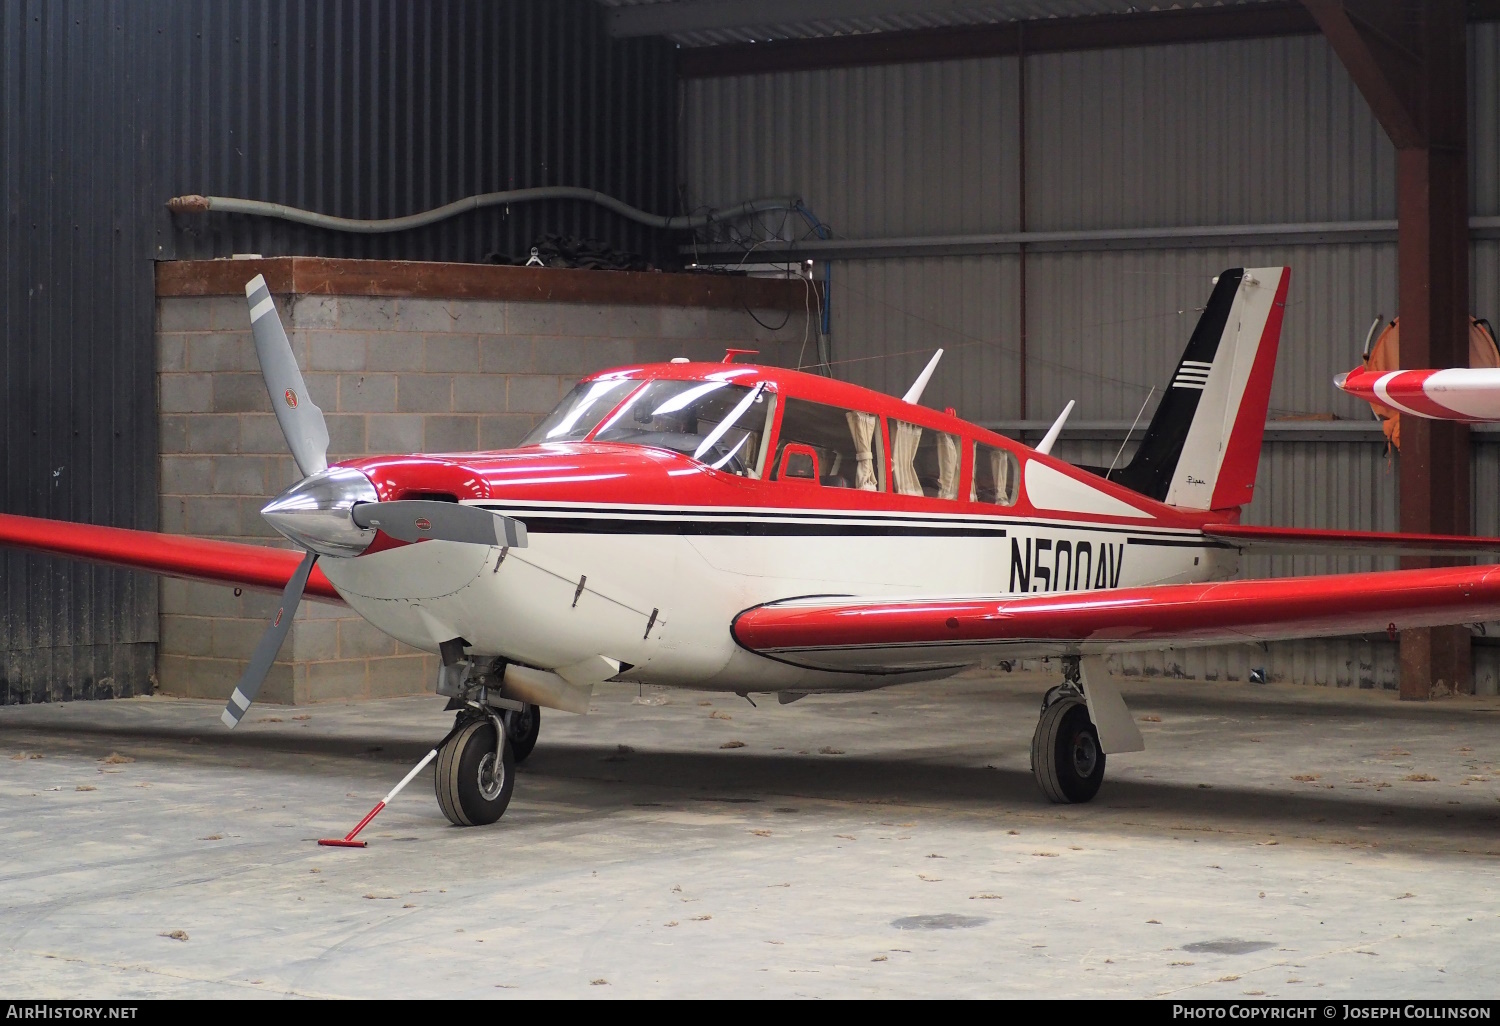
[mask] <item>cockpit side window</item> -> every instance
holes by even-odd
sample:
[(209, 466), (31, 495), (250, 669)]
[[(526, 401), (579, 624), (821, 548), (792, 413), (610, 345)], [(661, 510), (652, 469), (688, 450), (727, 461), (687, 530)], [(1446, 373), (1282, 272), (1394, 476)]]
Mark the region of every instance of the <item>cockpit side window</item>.
[(892, 462), (895, 490), (898, 494), (957, 500), (960, 476), (961, 452), (958, 436), (905, 422), (892, 420), (891, 425), (893, 458)]
[(651, 382), (627, 399), (604, 423), (594, 436), (594, 441), (624, 443), (668, 449), (683, 453), (717, 470), (746, 477), (758, 477), (762, 442), (771, 405), (768, 390), (762, 385), (746, 386), (718, 379), (704, 381), (660, 380)]
[(801, 479), (826, 486), (881, 492), (885, 486), (885, 464), (880, 419), (877, 415), (794, 398), (783, 398), (783, 411), (775, 458), (770, 465), (773, 479)]

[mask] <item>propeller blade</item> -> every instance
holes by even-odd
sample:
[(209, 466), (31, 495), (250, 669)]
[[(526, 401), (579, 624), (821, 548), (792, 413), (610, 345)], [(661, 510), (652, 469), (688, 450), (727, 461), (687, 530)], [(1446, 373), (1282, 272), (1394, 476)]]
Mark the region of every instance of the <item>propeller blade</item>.
[(259, 361), (274, 411), (292, 454), (305, 477), (326, 470), (329, 436), (322, 410), (312, 402), (263, 275), (257, 275), (246, 284), (252, 331)]
[(317, 555), (313, 552), (308, 552), (288, 582), (283, 592), (280, 605), (271, 625), (259, 640), (248, 665), (221, 715), (221, 720), (231, 729), (237, 725), (256, 697), (278, 654), (290, 629)]
[(431, 539), (471, 543), (492, 546), (527, 547), (527, 529), (521, 521), (474, 506), (445, 501), (412, 499), (359, 504), (353, 507), (351, 515), (357, 526), (380, 529), (395, 539), (410, 542)]

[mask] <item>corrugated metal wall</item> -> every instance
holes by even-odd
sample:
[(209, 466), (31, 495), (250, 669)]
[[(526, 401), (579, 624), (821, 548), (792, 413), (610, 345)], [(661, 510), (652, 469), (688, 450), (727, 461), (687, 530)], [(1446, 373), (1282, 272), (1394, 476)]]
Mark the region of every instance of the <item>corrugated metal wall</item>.
[[(342, 216), (387, 217), (421, 211), (476, 193), (545, 185), (577, 185), (600, 190), (651, 212), (675, 212), (675, 53), (661, 40), (611, 41), (603, 30), (603, 12), (590, 0), (450, 0), (416, 4), (404, 0), (156, 1), (123, 6), (141, 34), (149, 87), (158, 90), (140, 110), (141, 129), (152, 136), (151, 198), (189, 192), (266, 199)], [(491, 209), (398, 235), (346, 235), (240, 217), (180, 220), (176, 233), (158, 225), (169, 256), (200, 257), (247, 251), (386, 258), (478, 261), (493, 251), (523, 256), (540, 232), (580, 233), (655, 256), (662, 241), (657, 234), (586, 203), (550, 203)], [(74, 0), (65, 6), (102, 10), (104, 3)]]
[[(1013, 254), (838, 260), (832, 266), (833, 355), (838, 376), (899, 395), (936, 345), (949, 349), (927, 398), (981, 422), (1050, 418), (1071, 398), (1080, 401), (1073, 420), (1128, 422), (1167, 380), (1218, 271), (1228, 266), (1290, 264), (1294, 274), (1272, 400), (1273, 419), (1328, 415), (1368, 424), (1368, 409), (1333, 389), (1330, 378), (1353, 365), (1372, 317), (1396, 313), (1395, 243), (1336, 242), (1314, 245), (1036, 252), (1026, 254), (1026, 402), (1018, 388), (1020, 260)], [(1356, 89), (1321, 36), (1035, 55), (1026, 65), (1026, 229), (1038, 231), (1367, 220), (1395, 218), (1394, 151)], [(693, 80), (684, 83), (683, 168), (693, 204), (715, 204), (743, 194), (797, 192), (844, 239), (991, 233), (1019, 228), (1018, 60), (993, 59)], [(1396, 477), (1377, 431), (1297, 435), (1289, 429), (1267, 444), (1249, 522), (1395, 530)], [(1394, 645), (1377, 638), (1369, 642), (1317, 642), (1134, 661), (1136, 670), (1225, 674), (1260, 665), (1294, 679), (1395, 686)], [(1473, 213), (1500, 214), (1500, 24), (1471, 26)], [(1500, 445), (1476, 437), (1475, 527), (1500, 534)], [(1475, 313), (1500, 321), (1500, 242), (1475, 242), (1471, 291)], [(1385, 566), (1369, 559), (1265, 557), (1245, 560), (1247, 574), (1309, 573)], [(1115, 440), (1064, 441), (1063, 456), (1108, 464), (1120, 443)], [(1487, 650), (1476, 650), (1476, 666), (1492, 686), (1496, 674)]]
[[(488, 190), (558, 184), (594, 187), (650, 211), (674, 210), (676, 86), (674, 49), (659, 40), (610, 41), (592, 0), (213, 0), (8, 0), (0, 8), (0, 326), (4, 341), (4, 467), (0, 511), (141, 528), (156, 526), (157, 460), (153, 260), (248, 252), (477, 261), (492, 251), (521, 254), (542, 231), (581, 234), (652, 254), (663, 244), (655, 235), (585, 204), (547, 204), (479, 212), (400, 236), (346, 236), (238, 217), (172, 219), (163, 206), (172, 195), (196, 192), (279, 201), (334, 214), (365, 217), (401, 215)], [(137, 693), (155, 668), (156, 590), (153, 580), (5, 551), (0, 616), (0, 703)]]

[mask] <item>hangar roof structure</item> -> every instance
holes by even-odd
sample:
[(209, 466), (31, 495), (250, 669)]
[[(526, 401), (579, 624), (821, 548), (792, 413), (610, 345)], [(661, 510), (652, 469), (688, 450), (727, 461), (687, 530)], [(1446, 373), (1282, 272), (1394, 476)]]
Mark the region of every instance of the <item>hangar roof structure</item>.
[(916, 0), (768, 0), (598, 0), (611, 10), (607, 21), (610, 33), (617, 37), (662, 35), (684, 48), (840, 36), (1103, 15), (1124, 15), (1195, 9), (1258, 6), (1285, 6), (1276, 0), (1212, 0), (1206, 3), (1172, 4), (1131, 3), (1124, 0), (937, 0), (923, 3)]

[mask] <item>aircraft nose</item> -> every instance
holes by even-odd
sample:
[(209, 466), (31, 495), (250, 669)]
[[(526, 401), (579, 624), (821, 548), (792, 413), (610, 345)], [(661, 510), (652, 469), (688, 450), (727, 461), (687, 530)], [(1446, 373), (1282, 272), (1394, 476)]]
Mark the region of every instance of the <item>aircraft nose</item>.
[(260, 513), (274, 529), (295, 543), (320, 555), (346, 557), (357, 556), (366, 550), (375, 538), (376, 529), (357, 526), (350, 513), (355, 504), (378, 502), (379, 497), (372, 483), (362, 472), (349, 468), (333, 467), (309, 476), (280, 494), (263, 508)]

